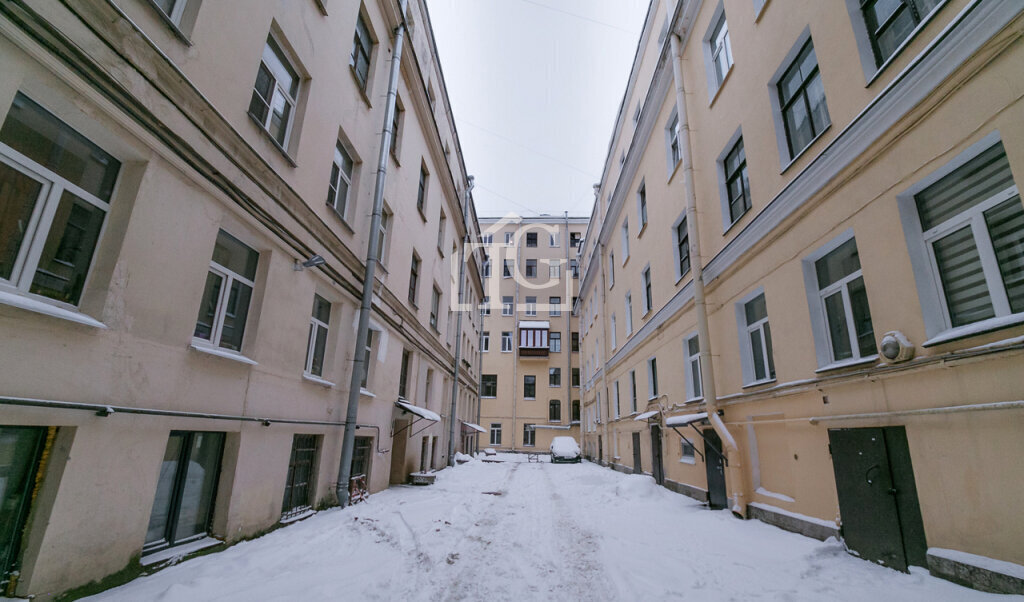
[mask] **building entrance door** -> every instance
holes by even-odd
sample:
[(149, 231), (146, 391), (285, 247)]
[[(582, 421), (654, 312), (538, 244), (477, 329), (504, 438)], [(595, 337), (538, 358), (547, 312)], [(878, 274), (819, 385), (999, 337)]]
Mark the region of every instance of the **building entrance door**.
[(664, 474), (662, 454), (661, 430), (659, 425), (651, 425), (650, 429), (652, 449), (652, 471), (654, 478), (659, 485), (664, 485)]
[(642, 461), (640, 445), (640, 433), (635, 431), (632, 435), (632, 442), (633, 460), (634, 466), (633, 470), (634, 474), (642, 474)]
[(727, 496), (721, 440), (713, 428), (703, 431), (705, 456), (706, 474), (707, 478), (709, 507), (713, 509), (722, 509), (727, 507)]
[(897, 427), (828, 429), (829, 438), (842, 523), (842, 533), (848, 548), (867, 560), (906, 572), (908, 565), (925, 566), (927, 549), (904, 426)]
[(18, 558), (21, 536), (29, 510), (32, 492), (46, 434), (47, 429), (39, 427), (0, 427), (0, 593), (5, 589)]

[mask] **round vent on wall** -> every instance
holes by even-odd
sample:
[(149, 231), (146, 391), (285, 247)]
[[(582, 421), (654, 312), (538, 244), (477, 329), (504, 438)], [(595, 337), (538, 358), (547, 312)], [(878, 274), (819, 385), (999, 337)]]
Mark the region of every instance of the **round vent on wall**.
[(901, 331), (889, 331), (883, 335), (880, 346), (880, 353), (886, 362), (893, 363), (899, 363), (913, 358), (915, 350), (914, 346)]

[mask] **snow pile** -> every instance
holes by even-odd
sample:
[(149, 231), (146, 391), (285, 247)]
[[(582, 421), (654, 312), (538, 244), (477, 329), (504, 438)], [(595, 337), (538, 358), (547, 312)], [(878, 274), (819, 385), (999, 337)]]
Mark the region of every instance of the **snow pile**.
[(454, 458), (457, 463), (465, 463), (470, 461), (474, 459), (470, 455), (464, 454), (460, 452), (456, 452)]

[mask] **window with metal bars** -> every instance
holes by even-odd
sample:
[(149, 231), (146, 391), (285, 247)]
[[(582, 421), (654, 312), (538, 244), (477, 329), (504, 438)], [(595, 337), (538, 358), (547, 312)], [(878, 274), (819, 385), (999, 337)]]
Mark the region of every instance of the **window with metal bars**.
[(300, 512), (310, 508), (312, 504), (314, 471), (317, 451), (317, 435), (295, 434), (293, 440), (282, 506), (282, 514), (286, 516)]

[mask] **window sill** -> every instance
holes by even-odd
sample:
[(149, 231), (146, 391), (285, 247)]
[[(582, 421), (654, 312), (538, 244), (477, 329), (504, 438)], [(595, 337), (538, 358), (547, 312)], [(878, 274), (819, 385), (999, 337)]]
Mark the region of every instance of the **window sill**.
[(327, 380), (308, 373), (303, 373), (302, 378), (307, 381), (327, 388), (331, 388), (335, 387), (335, 383), (331, 382)]
[(946, 330), (938, 335), (922, 343), (922, 347), (929, 347), (999, 330), (1024, 323), (1024, 312), (1000, 317), (992, 318), (967, 325)]
[(5, 291), (0, 291), (0, 304), (16, 307), (20, 309), (69, 321), (95, 328), (102, 329), (108, 328), (105, 324), (91, 317), (74, 310), (62, 308), (40, 300), (21, 294)]
[(680, 166), (682, 165), (681, 157), (674, 165), (671, 169), (668, 175), (667, 183), (671, 183), (675, 176), (680, 170)]
[(534, 397), (524, 397), (524, 401), (529, 401), (536, 400), (536, 398)]
[(861, 358), (845, 360), (828, 364), (819, 368), (815, 372), (816, 374), (845, 368), (875, 363), (879, 360), (878, 354)]
[(644, 222), (641, 226), (637, 233), (637, 239), (640, 239), (647, 228), (647, 222)]
[(141, 557), (139, 562), (143, 566), (148, 566), (173, 558), (181, 557), (208, 548), (225, 543), (223, 541), (207, 536), (207, 537), (181, 545), (164, 548)]
[(762, 386), (762, 385), (773, 384), (777, 382), (776, 378), (772, 378), (768, 379), (764, 379), (744, 384), (742, 387), (744, 389)]
[[(372, 103), (363, 85), (360, 81), (354, 66), (350, 62), (349, 66), (349, 70), (353, 78), (355, 85), (367, 107), (372, 109)], [(369, 85), (369, 74), (366, 84)]]
[(340, 221), (343, 227), (347, 230), (349, 234), (354, 234), (355, 230), (354, 229), (343, 214), (337, 210), (335, 206), (328, 202), (324, 204), (326, 204), (330, 208), (332, 212)]
[[(785, 164), (780, 171), (780, 175), (784, 174), (788, 169), (792, 166), (805, 154), (814, 146), (817, 141), (830, 131), (831, 127), (831, 122), (802, 149)], [(784, 131), (782, 135), (787, 135)]]
[(734, 69), (734, 64), (731, 64), (728, 70), (723, 78), (721, 83), (719, 83), (717, 88), (712, 92), (709, 102), (709, 109), (713, 107), (722, 90), (725, 86), (730, 76)]
[(631, 256), (627, 254), (625, 258), (622, 260), (621, 265), (623, 267), (625, 267), (629, 261), (630, 257)]
[(917, 36), (937, 15), (947, 0), (941, 0), (932, 10), (911, 32), (906, 38), (892, 53), (882, 64), (878, 66), (874, 74), (869, 77), (865, 86), (866, 88), (871, 86), (881, 75), (899, 56), (903, 51)]
[(157, 4), (154, 0), (150, 0), (149, 4), (153, 7), (158, 15), (164, 23), (181, 42), (190, 47), (194, 45), (192, 42), (184, 32), (180, 28)]
[(363, 396), (371, 398), (376, 398), (376, 395), (368, 390), (362, 387), (360, 389), (360, 395)]
[(190, 349), (198, 352), (215, 356), (252, 366), (258, 365), (257, 362), (239, 353), (217, 347), (209, 346), (205, 344), (193, 342), (189, 346)]
[(425, 223), (429, 220), (428, 219), (425, 213), (424, 208), (425, 207), (417, 207), (417, 210), (422, 221)]
[(695, 459), (688, 459), (680, 458), (679, 463), (694, 465), (696, 464)]
[(250, 113), (247, 112), (247, 114), (255, 125), (256, 125), (260, 132), (283, 157), (290, 167), (295, 168), (297, 164), (294, 159), (290, 156), (287, 150), (269, 133), (258, 119)]
[(483, 395), (482, 394), (481, 399), (496, 399), (496, 396), (489, 396)]
[(751, 208), (747, 208), (738, 218), (731, 222), (726, 224), (721, 235), (726, 236), (729, 231), (733, 229), (740, 221), (742, 221), (743, 217), (750, 213), (752, 207), (751, 203)]

